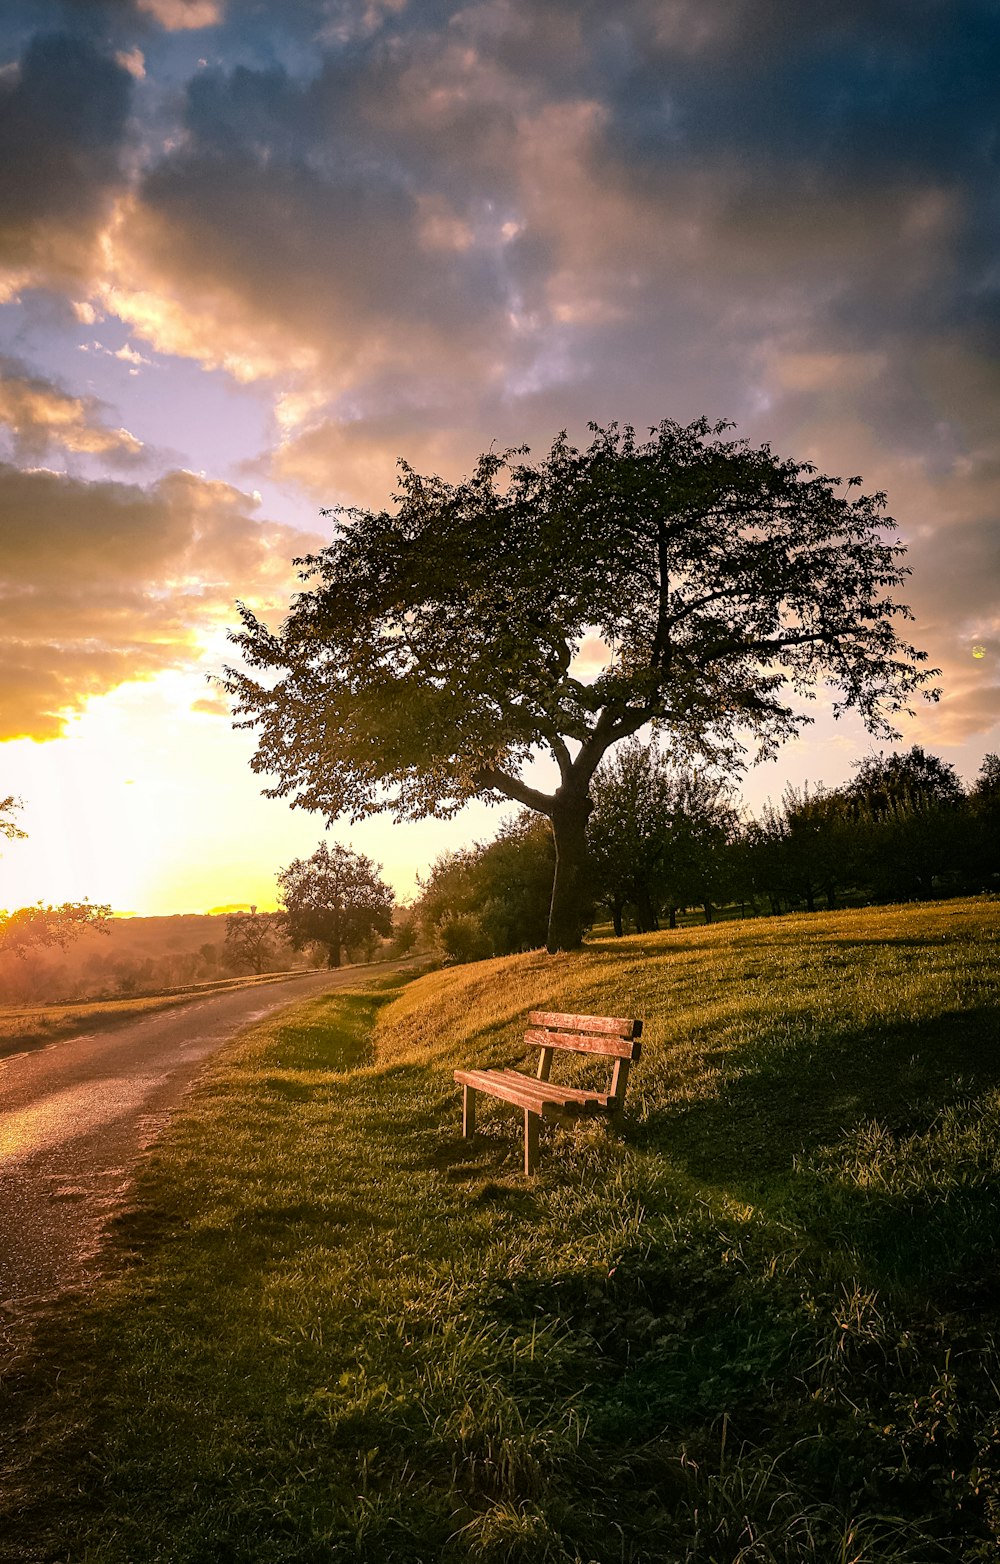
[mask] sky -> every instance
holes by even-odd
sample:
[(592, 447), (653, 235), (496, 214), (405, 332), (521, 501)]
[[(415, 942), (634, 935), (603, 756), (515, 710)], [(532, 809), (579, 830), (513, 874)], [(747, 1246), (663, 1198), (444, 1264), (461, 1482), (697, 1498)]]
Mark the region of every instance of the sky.
[[(732, 419), (739, 435), (884, 492), (908, 552), (912, 638), (941, 670), (942, 699), (904, 722), (903, 744), (921, 743), (973, 780), (985, 753), (1000, 749), (1000, 10), (997, 0), (845, 0), (831, 9), (781, 0), (5, 0), (0, 36), (0, 793), (20, 796), (26, 841), (1, 845), (0, 905), (85, 898), (148, 914), (274, 904), (274, 873), (323, 839), (324, 821), (261, 796), (249, 734), (235, 730), (211, 677), (224, 664), (238, 598), (277, 625), (297, 582), (291, 561), (329, 539), (322, 506), (388, 503), (398, 459), (457, 480), (488, 447), (527, 444), (541, 456), (561, 429), (584, 441), (587, 422)], [(451, 821), (335, 823), (331, 835), (376, 859), (402, 898), (440, 852), (495, 833), (501, 815), (476, 804)], [(857, 724), (833, 722), (822, 700), (814, 728), (744, 780), (751, 808), (791, 781), (840, 784), (873, 743)]]

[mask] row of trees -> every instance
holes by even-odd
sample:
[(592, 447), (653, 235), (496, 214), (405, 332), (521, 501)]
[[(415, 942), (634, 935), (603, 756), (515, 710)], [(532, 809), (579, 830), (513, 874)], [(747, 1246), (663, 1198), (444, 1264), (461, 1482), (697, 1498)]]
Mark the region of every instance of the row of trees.
[[(741, 816), (728, 783), (716, 774), (674, 766), (658, 747), (632, 740), (598, 770), (592, 786), (593, 807), (588, 823), (588, 881), (592, 916), (609, 915), (618, 934), (675, 925), (680, 910), (699, 906), (710, 921), (716, 908), (729, 903), (760, 914), (837, 905), (838, 901), (891, 901), (1000, 888), (1000, 759), (987, 755), (975, 784), (966, 792), (951, 765), (915, 746), (909, 752), (867, 757), (849, 783), (837, 789), (787, 787), (779, 805), (768, 805), (757, 819)], [(525, 813), (488, 842), (437, 859), (412, 914), (423, 934), (446, 959), (460, 961), (536, 947), (544, 940), (554, 861), (552, 834), (536, 816)]]
[(987, 755), (971, 788), (965, 790), (953, 767), (917, 746), (903, 754), (870, 757), (861, 763), (849, 785), (836, 789), (786, 789), (780, 807), (768, 808), (760, 819), (746, 823), (729, 854), (734, 885), (739, 898), (763, 903), (775, 913), (797, 905), (813, 911), (821, 900), (831, 908), (845, 895), (876, 903), (1000, 889), (1000, 757)]

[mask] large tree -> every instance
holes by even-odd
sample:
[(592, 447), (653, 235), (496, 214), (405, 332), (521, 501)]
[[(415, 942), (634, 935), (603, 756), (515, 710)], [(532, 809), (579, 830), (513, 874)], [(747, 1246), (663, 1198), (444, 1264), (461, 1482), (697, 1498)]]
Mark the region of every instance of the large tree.
[(285, 928), (295, 950), (314, 943), (326, 946), (329, 967), (339, 968), (343, 948), (363, 944), (377, 933), (388, 937), (392, 931), (393, 893), (380, 877), (380, 867), (367, 857), (337, 843), (328, 848), (324, 842), (307, 860), (297, 859), (277, 876)]
[[(304, 585), (278, 632), (241, 607), (243, 627), (234, 637), (245, 664), (225, 673), (239, 722), (259, 732), (253, 768), (277, 778), (267, 792), (333, 818), (393, 811), (398, 819), (452, 814), (473, 797), (515, 801), (549, 817), (557, 853), (548, 935), (549, 949), (573, 948), (581, 940), (586, 908), (586, 831), (592, 778), (607, 749), (650, 724), (668, 732), (673, 751), (733, 762), (749, 747), (766, 756), (810, 719), (790, 698), (833, 686), (836, 711), (853, 708), (872, 732), (883, 734), (922, 682), (921, 654), (898, 637), (894, 621), (908, 612), (890, 596), (905, 575), (880, 494), (854, 494), (856, 486), (727, 436), (728, 426), (699, 420), (685, 427), (667, 420), (640, 443), (630, 427), (596, 428), (589, 448), (580, 451), (560, 435), (546, 459), (529, 464), (524, 451), (484, 454), (470, 477), (455, 485), (402, 466), (392, 510), (339, 509), (332, 544), (301, 562)], [(528, 762), (547, 751), (559, 774), (551, 793), (524, 775)], [(595, 677), (579, 654), (585, 644), (604, 647), (603, 667)]]

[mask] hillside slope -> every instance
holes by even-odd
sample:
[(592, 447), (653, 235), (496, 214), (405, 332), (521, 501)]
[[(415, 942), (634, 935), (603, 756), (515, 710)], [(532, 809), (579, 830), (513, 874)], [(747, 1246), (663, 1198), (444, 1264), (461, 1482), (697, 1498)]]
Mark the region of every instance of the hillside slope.
[(442, 1068), (519, 1064), (525, 1057), (522, 1041), (526, 1013), (532, 1008), (641, 1017), (644, 1053), (629, 1084), (630, 1144), (661, 1148), (691, 1164), (701, 1177), (749, 1179), (790, 1167), (794, 1153), (838, 1139), (874, 1118), (901, 1129), (980, 1088), (1000, 1083), (997, 1024), (1000, 1007), (1000, 902), (978, 899), (764, 919), (594, 942), (578, 954), (555, 958), (533, 953), (431, 973), (409, 987), (380, 1014), (374, 1041), (380, 1065), (416, 1063)]
[[(121, 1264), (101, 1287), (52, 1322), (45, 1408), (32, 1388), (12, 1447), (0, 1524), (18, 1524), (19, 1558), (84, 1557), (93, 1564), (204, 1564), (205, 1559), (433, 1564), (986, 1564), (1000, 1549), (1000, 1045), (1000, 907), (982, 900), (750, 922), (596, 944), (558, 959), (533, 954), (359, 988), (300, 1006), (249, 1032), (218, 1061), (153, 1154), (119, 1230)], [(484, 1103), (479, 1136), (463, 1142), (454, 1065), (517, 1061), (531, 1007), (640, 1015), (646, 1027), (621, 1139), (596, 1126), (547, 1134), (538, 1177), (521, 1175), (516, 1112)]]

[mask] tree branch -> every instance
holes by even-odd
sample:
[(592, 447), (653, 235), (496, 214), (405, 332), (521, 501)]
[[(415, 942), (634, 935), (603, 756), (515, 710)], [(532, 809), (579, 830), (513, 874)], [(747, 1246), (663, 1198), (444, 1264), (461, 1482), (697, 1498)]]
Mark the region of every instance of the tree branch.
[(553, 807), (552, 797), (532, 788), (518, 779), (491, 767), (487, 767), (476, 773), (473, 780), (477, 790), (492, 790), (503, 794), (511, 799), (551, 818)]

